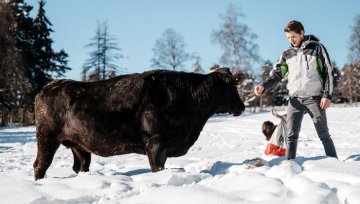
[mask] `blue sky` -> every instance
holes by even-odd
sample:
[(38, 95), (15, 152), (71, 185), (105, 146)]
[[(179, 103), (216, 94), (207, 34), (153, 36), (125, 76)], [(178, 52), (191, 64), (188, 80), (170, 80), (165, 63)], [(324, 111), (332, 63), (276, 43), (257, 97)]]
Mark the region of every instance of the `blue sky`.
[[(152, 49), (156, 41), (167, 28), (171, 28), (182, 35), (188, 46), (186, 52), (195, 53), (201, 57), (201, 63), (205, 71), (218, 62), (222, 52), (219, 46), (211, 42), (211, 35), (212, 31), (219, 28), (221, 21), (220, 14), (224, 14), (227, 6), (231, 3), (237, 6), (245, 16), (241, 21), (249, 26), (252, 32), (258, 35), (256, 42), (259, 47), (259, 55), (265, 60), (269, 60), (274, 63), (278, 58), (283, 50), (290, 46), (283, 31), (284, 26), (291, 20), (297, 20), (302, 22), (305, 28), (305, 34), (315, 34), (326, 47), (332, 60), (341, 68), (347, 61), (348, 52), (347, 45), (349, 40), (354, 17), (360, 14), (360, 3), (356, 0), (304, 0), (300, 1), (278, 0), (184, 0), (61, 0), (47, 0), (45, 6), (46, 14), (52, 23), (54, 32), (51, 36), (54, 41), (54, 50), (64, 49), (69, 55), (69, 66), (73, 69), (66, 74), (66, 78), (80, 80), (81, 68), (88, 56), (90, 49), (85, 47), (95, 34), (97, 23), (107, 21), (111, 34), (118, 39), (118, 44), (125, 58), (119, 61), (119, 65), (127, 68), (127, 73), (142, 72), (150, 69), (150, 61), (153, 56)], [(37, 13), (37, 0), (26, 0), (27, 3), (33, 6), (32, 17)], [(191, 62), (184, 70), (191, 71)]]

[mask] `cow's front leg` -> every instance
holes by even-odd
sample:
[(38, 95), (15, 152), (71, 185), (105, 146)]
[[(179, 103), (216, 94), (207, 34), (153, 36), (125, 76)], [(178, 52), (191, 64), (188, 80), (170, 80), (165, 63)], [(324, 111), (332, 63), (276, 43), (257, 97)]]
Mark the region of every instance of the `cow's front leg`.
[(167, 158), (166, 155), (166, 149), (165, 147), (162, 143), (160, 137), (158, 134), (151, 137), (144, 139), (145, 146), (145, 150), (148, 157), (152, 172), (156, 172), (164, 169), (165, 163)]
[(42, 133), (41, 128), (38, 128), (37, 137), (37, 148), (38, 146), (37, 156), (35, 161), (33, 165), (34, 169), (34, 174), (35, 180), (41, 179), (44, 178), (46, 172), (52, 162), (54, 156), (56, 151), (60, 145), (60, 143), (56, 140), (56, 136), (53, 136), (56, 134), (48, 134)]

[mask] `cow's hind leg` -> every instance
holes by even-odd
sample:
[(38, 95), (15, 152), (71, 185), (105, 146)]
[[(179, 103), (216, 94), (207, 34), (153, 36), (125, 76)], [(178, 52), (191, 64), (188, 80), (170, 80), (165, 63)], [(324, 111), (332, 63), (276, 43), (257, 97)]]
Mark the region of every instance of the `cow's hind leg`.
[(159, 135), (156, 135), (149, 138), (145, 139), (145, 147), (146, 153), (148, 157), (152, 172), (156, 172), (164, 169), (166, 160), (167, 159), (166, 154), (166, 149), (162, 144)]
[(83, 150), (79, 148), (71, 148), (71, 150), (73, 154), (74, 158), (74, 162), (73, 169), (76, 173), (83, 172), (87, 172), (89, 171), (89, 167), (91, 162), (91, 155), (90, 153)]
[(38, 147), (37, 156), (33, 166), (34, 168), (34, 176), (35, 180), (41, 179), (44, 178), (45, 174), (47, 170), (51, 164), (56, 151), (60, 145), (60, 143), (56, 140), (56, 136), (49, 134), (43, 137), (37, 133), (37, 149)]
[(71, 148), (71, 150), (73, 154), (74, 162), (73, 167), (73, 169), (77, 174), (80, 170), (80, 160), (77, 155), (76, 152), (75, 148)]

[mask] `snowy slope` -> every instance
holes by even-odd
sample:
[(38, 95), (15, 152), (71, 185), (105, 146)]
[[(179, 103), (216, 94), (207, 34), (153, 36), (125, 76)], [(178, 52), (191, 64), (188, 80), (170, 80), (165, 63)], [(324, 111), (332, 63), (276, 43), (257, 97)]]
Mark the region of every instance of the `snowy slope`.
[[(246, 113), (239, 117), (223, 116), (213, 116), (205, 126), (198, 140), (185, 156), (174, 158), (169, 158), (166, 163), (166, 169), (158, 173), (150, 173), (147, 157), (143, 155), (131, 154), (104, 158), (93, 155), (89, 173), (81, 173), (77, 176), (72, 170), (72, 164), (73, 160), (71, 151), (63, 147), (58, 150), (45, 179), (34, 181), (32, 167), (36, 154), (35, 127), (6, 129), (0, 129), (0, 203), (165, 203), (197, 203), (216, 204), (247, 203), (304, 203), (308, 204), (329, 203), (360, 204), (360, 107), (331, 107), (327, 112), (330, 131), (338, 152), (339, 160), (325, 157), (322, 145), (308, 116), (304, 118), (300, 135), (297, 158), (293, 161), (288, 161), (280, 157), (270, 157), (263, 154), (266, 143), (265, 139), (261, 132), (262, 121), (270, 120), (277, 124), (277, 119), (272, 116), (270, 112)], [(266, 165), (259, 167), (255, 167), (254, 158), (261, 158)]]

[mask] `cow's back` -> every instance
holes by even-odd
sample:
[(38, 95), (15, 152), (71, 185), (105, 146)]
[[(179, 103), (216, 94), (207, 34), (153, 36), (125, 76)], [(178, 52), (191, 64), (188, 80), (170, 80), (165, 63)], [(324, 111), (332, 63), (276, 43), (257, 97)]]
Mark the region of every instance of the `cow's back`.
[(141, 75), (137, 74), (125, 75), (106, 80), (93, 82), (81, 82), (70, 80), (55, 80), (46, 85), (36, 97), (35, 104), (35, 115), (36, 123), (44, 127), (51, 129), (61, 129), (70, 118), (75, 118), (82, 115), (98, 115), (133, 111), (139, 103), (143, 86), (143, 80)]

